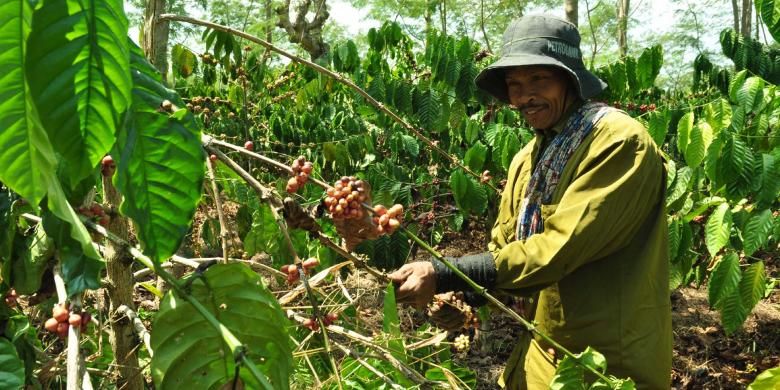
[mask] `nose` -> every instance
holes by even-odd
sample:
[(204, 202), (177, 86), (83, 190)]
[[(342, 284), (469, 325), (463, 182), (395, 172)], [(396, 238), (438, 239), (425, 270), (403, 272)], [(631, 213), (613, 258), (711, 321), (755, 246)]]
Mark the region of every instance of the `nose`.
[(510, 86), (508, 89), (508, 96), (510, 104), (517, 107), (523, 107), (524, 105), (533, 104), (535, 97), (535, 91), (531, 88), (526, 87), (522, 88)]

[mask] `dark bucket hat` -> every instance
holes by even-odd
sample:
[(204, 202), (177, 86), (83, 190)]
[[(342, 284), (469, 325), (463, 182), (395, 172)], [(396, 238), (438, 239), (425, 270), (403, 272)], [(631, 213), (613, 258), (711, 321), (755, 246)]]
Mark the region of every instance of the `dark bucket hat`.
[(500, 100), (509, 103), (504, 73), (506, 69), (520, 66), (539, 65), (549, 65), (558, 67), (568, 72), (575, 83), (580, 97), (585, 100), (597, 95), (605, 89), (607, 85), (584, 67), (580, 45), (581, 38), (577, 29), (573, 24), (555, 17), (537, 15), (521, 17), (512, 21), (504, 33), (500, 58), (481, 72), (475, 79), (476, 85)]

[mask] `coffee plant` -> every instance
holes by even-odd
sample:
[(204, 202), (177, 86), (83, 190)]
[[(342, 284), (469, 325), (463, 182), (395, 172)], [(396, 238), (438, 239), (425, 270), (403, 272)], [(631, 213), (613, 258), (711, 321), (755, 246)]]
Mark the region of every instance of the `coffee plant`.
[[(128, 21), (120, 1), (17, 1), (0, 4), (0, 89), (5, 92), (0, 112), (0, 296), (1, 388), (110, 386), (109, 378), (89, 377), (89, 368), (120, 366), (116, 387), (142, 388), (143, 367), (158, 388), (302, 388), (306, 386), (345, 388), (476, 387), (476, 373), (453, 363), (452, 356), (470, 348), (469, 329), (454, 339), (428, 324), (411, 329), (396, 305), (393, 286), (377, 291), (388, 280), (384, 273), (424, 251), (446, 262), (434, 248), (450, 233), (491, 225), (502, 180), (514, 155), (535, 136), (513, 109), (496, 104), (474, 87), (473, 78), (491, 59), (475, 40), (428, 31), (422, 48), (393, 21), (369, 31), (364, 54), (353, 40), (337, 41), (317, 63), (299, 58), (247, 34), (211, 23), (169, 15), (168, 19), (203, 25), (204, 54), (176, 44), (172, 49), (172, 78), (169, 86), (128, 37)], [(667, 203), (673, 288), (687, 284), (707, 285), (710, 305), (720, 311), (726, 333), (737, 331), (758, 302), (770, 293), (778, 280), (766, 272), (765, 261), (777, 257), (780, 234), (780, 149), (777, 50), (727, 31), (721, 34), (724, 54), (735, 62), (735, 70), (716, 67), (702, 56), (694, 64), (694, 89), (685, 92), (663, 91), (654, 85), (664, 60), (662, 47), (647, 48), (638, 58), (626, 57), (597, 70), (610, 87), (601, 98), (642, 120), (667, 157)], [(563, 354), (553, 387), (585, 386), (586, 378), (597, 378), (594, 387), (633, 388), (633, 382), (612, 377), (604, 357), (595, 350), (569, 351), (540, 333)], [(346, 219), (361, 220), (372, 229), (360, 245), (339, 245), (337, 231)], [(534, 326), (468, 279), (469, 285), (508, 316), (535, 332)], [(465, 328), (479, 326), (471, 307), (456, 299), (436, 302), (434, 312), (447, 304), (466, 313)], [(762, 0), (758, 8), (775, 38), (780, 30), (772, 1)], [(136, 282), (152, 298), (137, 306), (131, 299)], [(268, 60), (276, 53), (293, 60), (285, 65)], [(111, 348), (103, 349), (103, 335), (111, 336)], [(110, 310), (96, 292), (105, 290)]]

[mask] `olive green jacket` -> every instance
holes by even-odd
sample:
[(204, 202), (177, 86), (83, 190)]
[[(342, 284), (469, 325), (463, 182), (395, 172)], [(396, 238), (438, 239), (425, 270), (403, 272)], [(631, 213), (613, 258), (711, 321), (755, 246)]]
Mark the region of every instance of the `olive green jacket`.
[[(507, 294), (525, 296), (539, 293), (533, 318), (539, 329), (572, 351), (581, 352), (589, 345), (606, 356), (608, 373), (620, 377), (631, 377), (641, 389), (669, 389), (672, 353), (671, 311), (670, 304), (666, 214), (664, 204), (665, 170), (661, 153), (642, 125), (624, 113), (617, 111), (605, 115), (570, 158), (562, 173), (551, 204), (542, 206), (544, 231), (519, 242), (514, 237), (520, 205), (541, 145), (547, 143), (541, 133), (518, 153), (512, 161), (489, 248), (494, 255), (497, 271), (496, 289)], [(537, 337), (530, 342), (521, 342), (506, 367), (502, 382), (509, 389), (547, 389), (552, 377), (555, 360), (546, 352), (550, 346)]]

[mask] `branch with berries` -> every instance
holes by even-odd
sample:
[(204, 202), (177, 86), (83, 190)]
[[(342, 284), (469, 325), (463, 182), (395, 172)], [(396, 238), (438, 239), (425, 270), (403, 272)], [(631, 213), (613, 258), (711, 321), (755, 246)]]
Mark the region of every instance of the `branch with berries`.
[[(382, 209), (373, 207), (365, 202), (360, 202), (360, 196), (367, 191), (357, 191), (367, 184), (352, 177), (343, 177), (331, 186), (306, 174), (306, 181), (310, 180), (325, 189), (328, 197), (324, 200), (338, 229), (338, 221), (361, 218), (370, 215), (376, 219), (372, 221), (373, 230), (359, 223), (353, 224), (364, 229), (358, 233), (369, 235), (380, 232), (384, 233), (397, 230), (403, 233), (422, 248), (432, 255), (434, 259), (442, 263), (463, 280), (478, 294), (486, 299), (497, 308), (525, 327), (529, 331), (538, 335), (557, 350), (572, 359), (588, 371), (607, 383), (614, 383), (609, 377), (580, 361), (573, 353), (544, 333), (538, 330), (534, 324), (521, 317), (518, 313), (511, 309), (466, 275), (419, 237), (405, 228), (399, 223), (390, 223), (390, 219), (395, 217), (402, 213), (404, 209), (395, 209), (391, 217), (389, 208), (383, 215), (378, 215)], [(210, 136), (203, 134), (202, 139), (204, 147), (208, 150), (216, 153), (220, 160), (232, 162), (231, 167), (251, 184), (265, 188), (245, 172), (239, 172), (240, 168), (225, 155), (213, 148), (212, 144), (226, 147), (257, 159), (290, 175), (299, 174), (291, 166), (287, 166), (270, 158), (225, 142), (219, 141)], [(270, 190), (265, 190), (265, 197), (274, 198)], [(352, 202), (359, 202), (359, 208), (352, 208)], [(295, 268), (303, 276), (304, 268)], [(489, 172), (485, 172), (481, 177), (489, 177)], [(315, 317), (321, 321), (321, 317), (315, 313)], [(367, 213), (360, 215), (361, 208)], [(351, 196), (351, 201), (346, 200)], [(290, 240), (288, 235), (285, 240)], [(294, 176), (297, 184), (298, 179)], [(344, 237), (348, 239), (353, 237)], [(299, 185), (296, 190), (300, 189)]]

